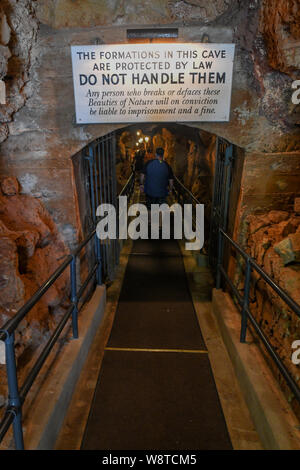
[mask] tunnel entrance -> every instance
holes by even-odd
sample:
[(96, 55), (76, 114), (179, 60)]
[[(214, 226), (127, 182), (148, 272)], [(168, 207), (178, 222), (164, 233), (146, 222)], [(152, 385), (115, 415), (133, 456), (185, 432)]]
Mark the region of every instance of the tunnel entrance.
[[(142, 152), (144, 164), (155, 157), (155, 148), (164, 147), (164, 159), (171, 167), (175, 175), (180, 181), (204, 207), (204, 245), (201, 253), (208, 257), (213, 270), (216, 265), (218, 226), (224, 228), (231, 235), (233, 234), (243, 166), (243, 151), (223, 138), (197, 128), (173, 123), (153, 123), (149, 124), (134, 124), (108, 134), (93, 141), (72, 157), (77, 194), (79, 215), (83, 237), (87, 235), (96, 224), (96, 209), (99, 204), (110, 203), (117, 207), (117, 197), (134, 170), (136, 155)], [(104, 256), (104, 265), (108, 278), (113, 278), (114, 266), (118, 263), (119, 246), (116, 240), (109, 242), (103, 243)]]

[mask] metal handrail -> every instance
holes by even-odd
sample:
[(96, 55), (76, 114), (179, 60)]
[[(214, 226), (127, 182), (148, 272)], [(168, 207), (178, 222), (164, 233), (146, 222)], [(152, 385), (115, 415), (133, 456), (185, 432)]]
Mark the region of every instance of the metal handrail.
[[(300, 389), (281, 359), (276, 352), (268, 340), (253, 316), (249, 308), (249, 298), (251, 278), (251, 273), (252, 269), (256, 270), (260, 275), (291, 309), (300, 318), (300, 306), (259, 266), (253, 258), (246, 253), (240, 245), (236, 242), (219, 226), (218, 256), (217, 271), (216, 288), (221, 290), (221, 278), (222, 276), (230, 287), (236, 298), (241, 309), (241, 321), (240, 342), (246, 343), (247, 324), (249, 320), (264, 345), (270, 356), (278, 368), (296, 399), (300, 402)], [(243, 297), (240, 293), (229, 277), (222, 264), (223, 260), (224, 244), (224, 238), (228, 241), (245, 260), (246, 264)], [(180, 188), (181, 197), (185, 194), (196, 203), (201, 204), (184, 185), (175, 177), (176, 182)]]
[(17, 313), (2, 326), (0, 330), (0, 340), (5, 341), (5, 339), (13, 333), (19, 324), (23, 319), (26, 315), (47, 291), (52, 285), (59, 276), (63, 273), (67, 266), (72, 262), (72, 257), (70, 254), (66, 259), (57, 269), (42, 285), (28, 301), (19, 309)]
[(135, 176), (135, 172), (133, 171), (129, 177), (121, 191), (120, 190), (119, 196), (126, 196), (124, 195), (131, 197), (134, 188)]
[[(246, 343), (247, 321), (249, 319), (256, 332), (267, 350), (270, 356), (278, 368), (296, 399), (300, 402), (300, 389), (296, 382), (268, 340), (252, 314), (249, 307), (249, 297), (251, 278), (251, 270), (253, 269), (259, 273), (264, 280), (282, 299), (299, 318), (300, 316), (300, 306), (257, 264), (255, 260), (242, 249), (223, 229), (219, 228), (219, 244), (218, 255), (217, 278), (216, 288), (221, 290), (221, 276), (223, 277), (236, 297), (238, 303), (241, 308), (241, 315), (242, 319), (241, 323), (240, 342)], [(222, 264), (224, 247), (223, 242), (224, 238), (233, 246), (246, 261), (246, 271), (244, 285), (244, 295), (242, 296), (229, 277)]]
[[(25, 398), (62, 331), (69, 318), (72, 317), (72, 323), (73, 337), (78, 339), (78, 305), (79, 301), (92, 278), (96, 275), (97, 284), (101, 285), (101, 262), (100, 241), (96, 234), (95, 228), (85, 239), (63, 262), (56, 270), (42, 285), (28, 301), (20, 308), (16, 314), (1, 327), (0, 332), (0, 340), (5, 341), (5, 353), (8, 388), (9, 393), (8, 402), (4, 416), (0, 423), (0, 443), (6, 434), (11, 424), (13, 424), (15, 445), (17, 450), (23, 450), (24, 446), (22, 424), (22, 408)], [(20, 388), (18, 386), (16, 362), (14, 343), (14, 333), (19, 324), (64, 271), (70, 266), (71, 304), (44, 347)], [(79, 291), (77, 293), (76, 268), (76, 262), (80, 253), (92, 238), (95, 242), (95, 262), (93, 267), (88, 274)]]
[(196, 204), (200, 204), (200, 203), (195, 197), (189, 190), (189, 189), (185, 187), (181, 181), (174, 175), (175, 187), (178, 185), (185, 194), (188, 195), (189, 199)]
[[(102, 269), (100, 240), (97, 236), (96, 229), (94, 229), (89, 234), (78, 246), (62, 263), (51, 276), (47, 279), (27, 302), (19, 309), (17, 313), (0, 328), (0, 338), (5, 344), (5, 354), (8, 386), (9, 392), (8, 405), (5, 411), (4, 416), (0, 422), (0, 442), (2, 441), (8, 430), (11, 424), (13, 424), (14, 430), (14, 437), (16, 449), (20, 450), (24, 449), (23, 433), (22, 426), (22, 406), (29, 391), (47, 358), (60, 335), (69, 318), (72, 317), (72, 330), (74, 339), (78, 338), (78, 305), (91, 280), (95, 275), (98, 286), (102, 283)], [(71, 304), (62, 318), (41, 352), (32, 368), (29, 372), (21, 387), (18, 386), (16, 362), (14, 343), (14, 333), (19, 324), (59, 277), (70, 265), (70, 281), (71, 289), (70, 296)], [(81, 252), (92, 239), (95, 241), (95, 262), (78, 291), (77, 290), (76, 262)], [(134, 189), (135, 176), (133, 171), (119, 194), (131, 197)]]

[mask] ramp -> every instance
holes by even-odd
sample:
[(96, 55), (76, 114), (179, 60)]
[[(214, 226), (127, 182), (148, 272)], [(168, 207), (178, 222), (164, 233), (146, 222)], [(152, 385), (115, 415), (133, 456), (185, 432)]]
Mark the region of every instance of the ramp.
[(228, 449), (232, 447), (212, 374), (208, 356), (195, 313), (178, 244), (175, 240), (136, 240), (133, 245), (127, 268), (114, 323), (104, 356), (81, 448), (85, 450), (105, 450), (192, 449), (197, 450)]

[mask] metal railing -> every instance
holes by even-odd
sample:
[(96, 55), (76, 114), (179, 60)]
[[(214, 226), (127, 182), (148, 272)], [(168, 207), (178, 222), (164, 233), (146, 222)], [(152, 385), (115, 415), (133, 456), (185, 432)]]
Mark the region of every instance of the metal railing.
[[(77, 248), (74, 252), (67, 256), (63, 262), (52, 275), (48, 278), (28, 301), (19, 309), (17, 313), (0, 328), (0, 341), (5, 342), (5, 356), (8, 390), (8, 404), (4, 413), (4, 417), (0, 422), (0, 442), (2, 441), (10, 427), (13, 423), (13, 430), (15, 446), (18, 451), (24, 449), (24, 444), (22, 424), (22, 406), (29, 391), (46, 360), (57, 341), (68, 320), (71, 316), (73, 338), (78, 339), (78, 319), (79, 303), (84, 303), (83, 297), (90, 282), (95, 277), (97, 285), (101, 285), (103, 272), (101, 243), (94, 229)], [(60, 276), (65, 272), (68, 267), (70, 270), (70, 305), (47, 342), (20, 388), (18, 385), (16, 355), (15, 354), (15, 342), (14, 338), (16, 329), (20, 323)], [(77, 260), (82, 251), (91, 240), (94, 240), (94, 262), (92, 267), (78, 290), (77, 282)], [(134, 173), (132, 173), (127, 181), (120, 194), (131, 198), (134, 188)]]
[(119, 196), (127, 196), (128, 199), (132, 199), (130, 198), (132, 197), (135, 185), (135, 172), (133, 171), (129, 177), (127, 181), (122, 189), (119, 194)]
[[(98, 285), (101, 285), (101, 256), (100, 241), (96, 234), (94, 229), (72, 254), (68, 255), (64, 261), (57, 269), (42, 285), (17, 313), (0, 328), (0, 340), (5, 342), (5, 358), (8, 389), (8, 404), (5, 411), (4, 416), (0, 423), (0, 442), (2, 441), (12, 423), (16, 450), (20, 450), (24, 449), (24, 445), (22, 425), (22, 406), (29, 391), (53, 347), (57, 341), (69, 318), (72, 317), (72, 326), (73, 338), (78, 338), (78, 306), (82, 299), (87, 287), (94, 276)], [(21, 387), (18, 386), (17, 369), (14, 338), (16, 329), (20, 323), (59, 277), (63, 274), (68, 267), (70, 268), (70, 305), (47, 342), (32, 368), (29, 372)], [(78, 291), (77, 284), (77, 259), (83, 249), (91, 240), (94, 240), (95, 246), (95, 253), (94, 264)]]
[[(181, 205), (187, 204), (191, 204), (194, 208), (197, 204), (201, 204), (200, 203), (190, 191), (183, 184), (174, 174), (174, 185), (173, 192), (175, 196), (175, 197)], [(196, 226), (196, 220), (194, 216), (194, 213), (192, 213), (192, 218), (193, 228), (197, 227)]]
[[(270, 356), (278, 368), (296, 399), (300, 402), (300, 389), (281, 359), (276, 352), (266, 337), (264, 333), (253, 316), (249, 308), (249, 299), (251, 280), (251, 276), (252, 270), (255, 270), (261, 277), (280, 297), (296, 315), (300, 318), (300, 307), (273, 279), (257, 264), (255, 260), (251, 257), (223, 230), (219, 227), (218, 255), (216, 288), (221, 290), (221, 279), (224, 278), (234, 294), (241, 309), (241, 321), (240, 340), (242, 343), (246, 342), (246, 337), (248, 320), (250, 321), (255, 331), (264, 345)], [(246, 264), (245, 269), (245, 273), (243, 297), (228, 275), (222, 264), (223, 260), (224, 246), (224, 240), (227, 240), (230, 244), (244, 259)]]
[[(245, 344), (246, 340), (247, 326), (249, 320), (258, 336), (286, 382), (296, 399), (300, 402), (300, 389), (281, 359), (276, 352), (273, 347), (253, 316), (249, 308), (251, 278), (252, 270), (255, 270), (261, 277), (280, 297), (295, 314), (300, 318), (300, 307), (272, 278), (257, 264), (255, 260), (246, 253), (222, 228), (219, 227), (218, 239), (217, 256), (217, 267), (216, 288), (221, 290), (221, 279), (223, 277), (231, 289), (241, 309), (241, 320), (240, 341)], [(236, 251), (244, 258), (246, 263), (243, 296), (240, 293), (228, 275), (223, 266), (224, 240), (227, 240)], [(175, 177), (175, 193), (181, 203), (188, 202), (194, 204), (201, 204), (184, 185)]]
[(191, 192), (188, 188), (186, 188), (180, 180), (174, 175), (174, 191), (176, 196), (181, 204), (187, 203), (194, 204), (200, 204), (200, 203)]

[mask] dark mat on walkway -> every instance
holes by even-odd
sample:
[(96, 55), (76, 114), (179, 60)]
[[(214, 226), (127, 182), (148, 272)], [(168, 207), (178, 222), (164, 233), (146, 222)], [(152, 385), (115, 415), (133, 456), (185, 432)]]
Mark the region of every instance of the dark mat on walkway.
[[(131, 255), (129, 259), (120, 296), (115, 318), (108, 346), (113, 347), (180, 349), (201, 349), (205, 347), (194, 309), (188, 286), (182, 258), (176, 241), (168, 240), (156, 240), (152, 241), (136, 241), (133, 245), (132, 253), (137, 249), (152, 251), (151, 256), (145, 255)], [(154, 254), (155, 246), (165, 254), (173, 252), (174, 256), (161, 256), (158, 251)]]
[(177, 450), (216, 450), (232, 449), (230, 440), (212, 375), (207, 354), (178, 353), (130, 352), (106, 351), (82, 445), (82, 450)]
[(165, 240), (161, 239), (153, 240), (149, 241), (149, 240), (138, 239), (133, 242), (132, 253), (136, 254), (140, 254), (159, 255), (167, 256), (172, 255), (180, 255), (180, 250), (178, 244), (175, 240)]

